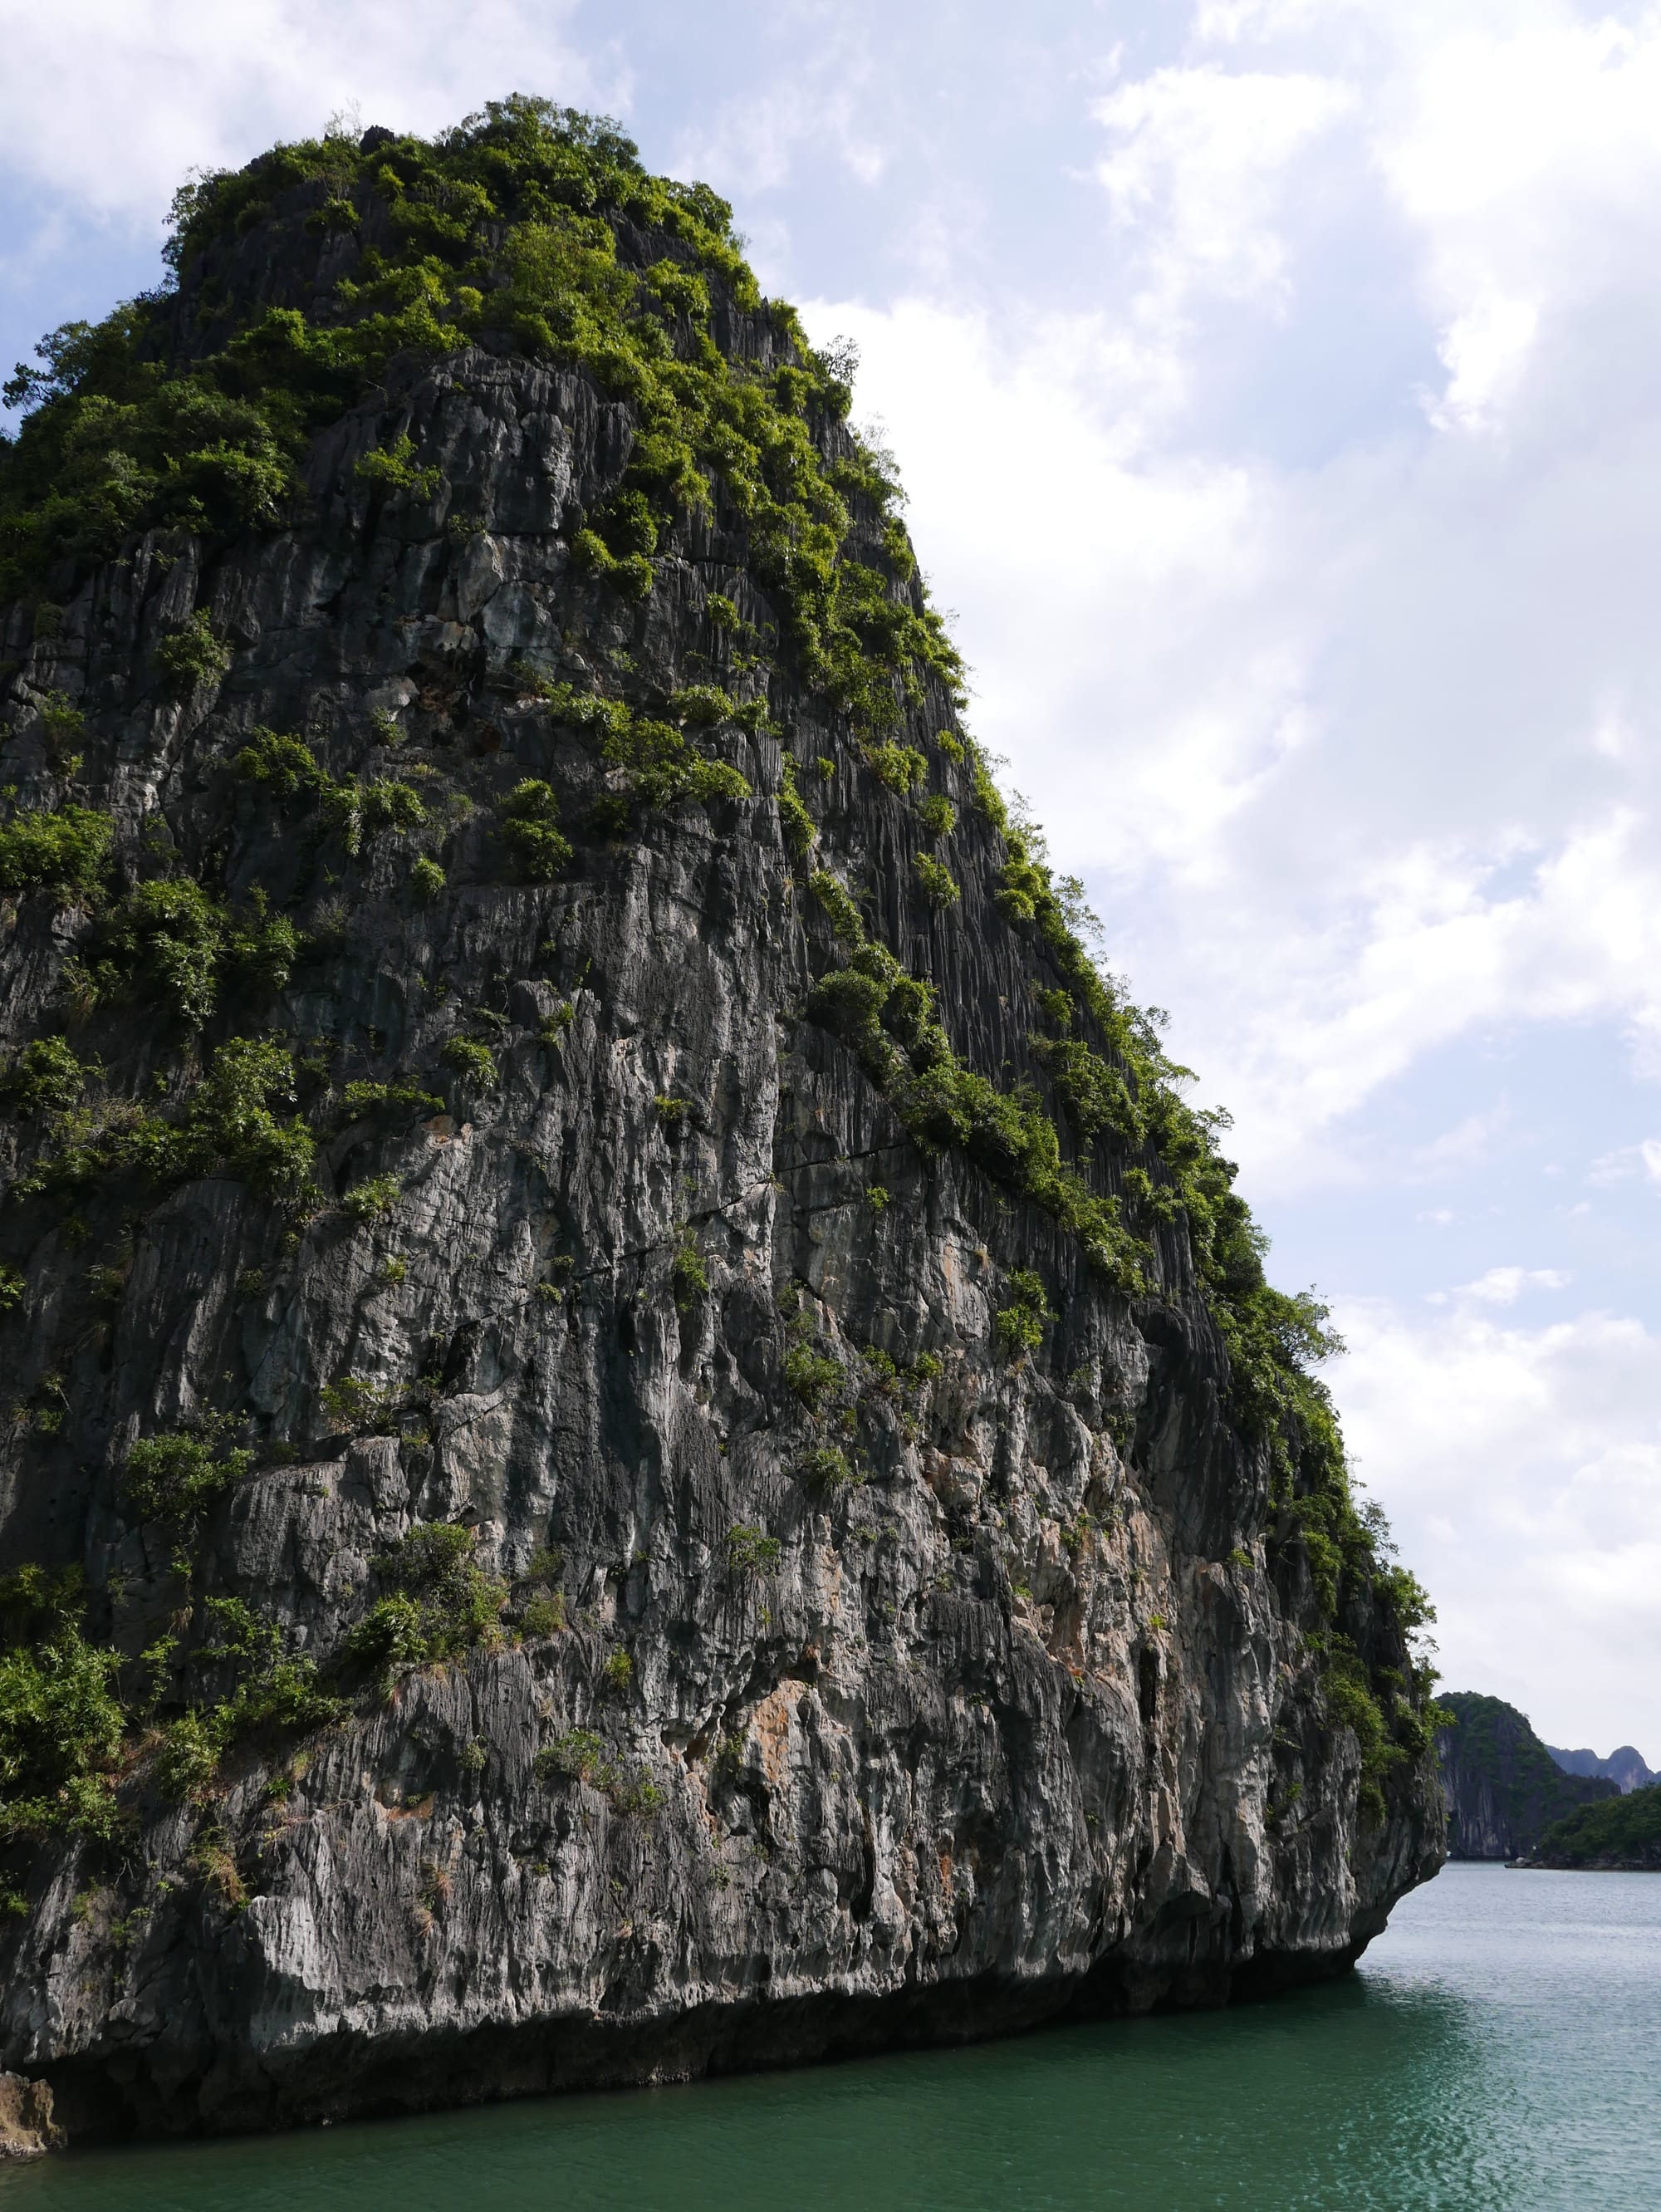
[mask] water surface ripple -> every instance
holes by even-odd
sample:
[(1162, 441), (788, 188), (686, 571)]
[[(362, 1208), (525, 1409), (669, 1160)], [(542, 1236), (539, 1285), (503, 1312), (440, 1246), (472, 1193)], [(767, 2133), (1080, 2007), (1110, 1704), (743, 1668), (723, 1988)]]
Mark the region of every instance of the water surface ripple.
[(4, 2212), (778, 2212), (1117, 2208), (1140, 2212), (1458, 2212), (1651, 2209), (1661, 2202), (1661, 2109), (1654, 2093), (1661, 2033), (1661, 1876), (1529, 1874), (1457, 1865), (1406, 1901), (1357, 1974), (1341, 1984), (1222, 2013), (1061, 2029), (1001, 2044), (656, 2090), (549, 2100), (269, 2138), (91, 2152), (0, 2173)]

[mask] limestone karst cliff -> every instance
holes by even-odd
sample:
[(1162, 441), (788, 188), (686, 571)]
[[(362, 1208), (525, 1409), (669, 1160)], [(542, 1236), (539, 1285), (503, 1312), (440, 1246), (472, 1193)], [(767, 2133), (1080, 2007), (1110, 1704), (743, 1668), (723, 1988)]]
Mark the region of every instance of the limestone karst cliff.
[[(3, 1109), (0, 1346), (11, 1410), (0, 1444), (0, 2066), (49, 2084), (70, 2130), (248, 2126), (983, 2033), (1075, 2009), (1210, 2003), (1343, 1968), (1444, 1849), (1414, 1585), (1353, 1510), (1318, 1359), (1320, 1310), (1267, 1287), (1256, 1231), (1150, 1026), (1095, 969), (1034, 834), (1010, 821), (962, 720), (959, 664), (923, 592), (883, 463), (848, 430), (846, 370), (756, 291), (714, 195), (652, 178), (610, 130), (516, 100), (429, 144), (384, 131), (284, 149), (180, 195), (169, 289), (50, 343), (0, 467)], [(1018, 527), (1019, 458), (997, 469)]]

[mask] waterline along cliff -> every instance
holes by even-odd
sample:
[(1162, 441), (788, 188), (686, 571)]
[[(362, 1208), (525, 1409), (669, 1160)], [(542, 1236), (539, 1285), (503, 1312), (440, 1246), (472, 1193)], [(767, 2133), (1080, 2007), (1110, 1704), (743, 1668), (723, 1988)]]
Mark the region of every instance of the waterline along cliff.
[(650, 176), (609, 126), (515, 99), (429, 143), (384, 131), (285, 148), (180, 192), (165, 288), (45, 342), (0, 465), (1, 962), (0, 2061), (76, 2132), (247, 2127), (983, 2033), (1072, 2011), (1209, 2004), (1342, 1970), (1444, 1854), (1420, 1589), (1352, 1503), (1319, 1361), (1322, 1309), (1271, 1290), (1229, 1166), (1149, 1023), (1093, 963), (1076, 896), (1003, 803), (964, 722), (961, 664), (922, 587), (887, 459), (848, 429), (848, 364), (758, 292), (716, 196)]

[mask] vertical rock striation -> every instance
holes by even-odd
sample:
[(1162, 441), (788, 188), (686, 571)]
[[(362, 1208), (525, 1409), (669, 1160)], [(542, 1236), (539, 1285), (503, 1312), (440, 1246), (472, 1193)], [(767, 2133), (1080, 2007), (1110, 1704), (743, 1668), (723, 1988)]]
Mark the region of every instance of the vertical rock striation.
[(1151, 1032), (1084, 960), (1035, 838), (1011, 824), (960, 720), (955, 664), (923, 595), (881, 466), (846, 428), (846, 385), (748, 278), (713, 195), (647, 179), (615, 136), (521, 100), (428, 147), (385, 133), (278, 153), (181, 201), (177, 289), (59, 345), (0, 485), (7, 589), (0, 1014), (8, 1042), (0, 1323), (13, 1409), (1, 1449), (0, 2065), (50, 2084), (70, 2130), (241, 2127), (985, 2033), (1074, 2010), (1215, 2003), (1346, 1967), (1444, 1849), (1412, 1585), (1349, 1507), (1310, 1306), (1270, 1292), (1209, 1125), (1182, 1105)]

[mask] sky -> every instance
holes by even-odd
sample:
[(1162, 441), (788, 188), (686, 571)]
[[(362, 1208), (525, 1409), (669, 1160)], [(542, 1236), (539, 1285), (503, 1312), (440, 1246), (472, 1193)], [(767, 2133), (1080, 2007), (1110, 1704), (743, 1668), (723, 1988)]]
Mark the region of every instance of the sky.
[(815, 337), (858, 341), (856, 411), (897, 453), (919, 556), (973, 672), (972, 725), (1047, 827), (1055, 860), (1083, 878), (1135, 996), (1163, 1007), (1198, 1103), (1228, 1106), (1241, 1186), (1271, 1237), (1275, 1279), (1328, 1297), (1349, 1349), (1328, 1369), (1357, 1470), (1437, 1603), (1446, 1683), (1512, 1699), (1551, 1742), (1661, 1753), (1661, 7), (1508, 0), (477, 0), (0, 1), (0, 366), (23, 357), (42, 331), (155, 283), (166, 205), (186, 169), (235, 164), (341, 112), (425, 131), (515, 88), (615, 115), (655, 169), (706, 179), (731, 200), (764, 286), (796, 301)]

